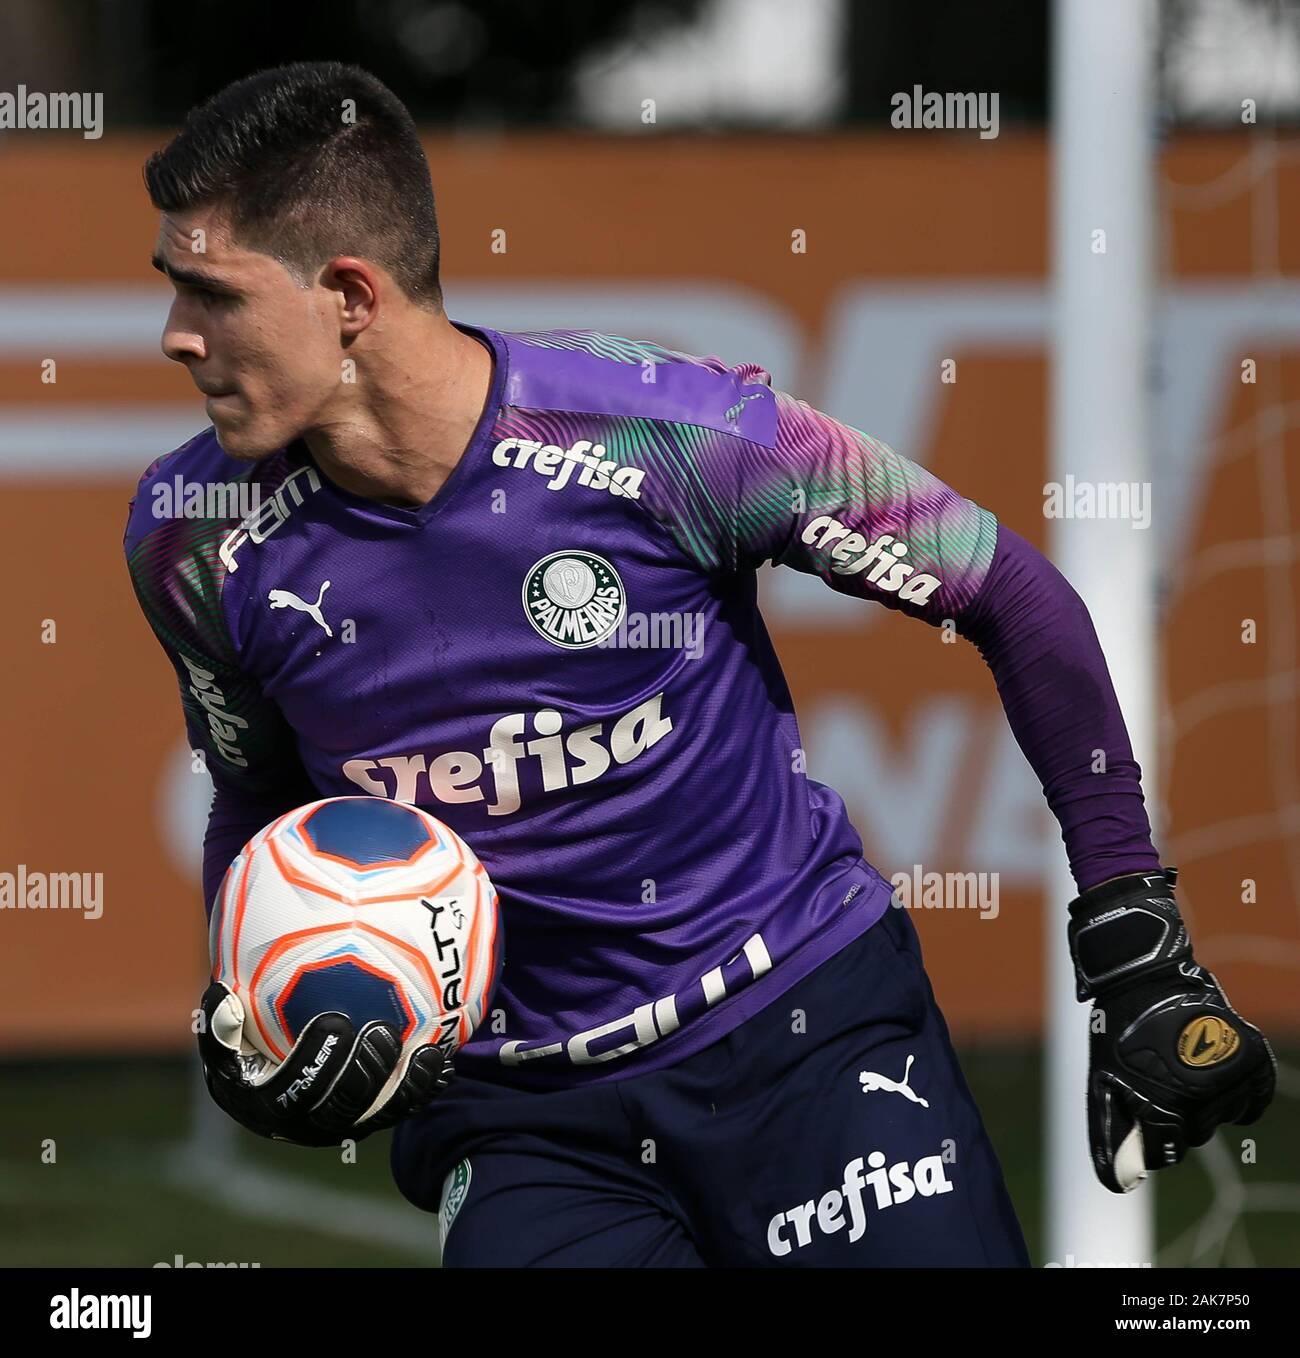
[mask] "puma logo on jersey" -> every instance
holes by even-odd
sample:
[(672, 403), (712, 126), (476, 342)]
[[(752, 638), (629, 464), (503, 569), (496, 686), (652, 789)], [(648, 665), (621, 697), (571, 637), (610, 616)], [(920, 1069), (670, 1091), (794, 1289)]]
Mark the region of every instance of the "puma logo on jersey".
[(906, 1061), (904, 1076), (901, 1083), (895, 1081), (886, 1076), (870, 1071), (862, 1071), (859, 1075), (863, 1093), (882, 1091), (899, 1093), (923, 1107), (929, 1108), (928, 1101), (915, 1093), (909, 1085), (910, 1070), (915, 1059), (913, 1054), (909, 1054)]
[(268, 593), (268, 605), (274, 610), (288, 607), (306, 613), (322, 628), (328, 637), (333, 637), (332, 630), (325, 620), (321, 608), (321, 603), (324, 593), (330, 586), (331, 582), (327, 578), (321, 586), (316, 600), (312, 603), (308, 603), (291, 591), (283, 589), (273, 589)]
[(492, 460), (497, 466), (523, 468), (531, 464), (532, 471), (549, 478), (545, 486), (549, 490), (558, 491), (568, 484), (575, 470), (579, 469), (576, 484), (596, 490), (605, 490), (615, 497), (640, 498), (640, 486), (646, 474), (642, 468), (620, 465), (615, 461), (606, 459), (604, 445), (582, 439), (567, 449), (533, 440), (508, 439), (497, 443), (492, 454)]
[(762, 399), (765, 393), (760, 392), (749, 395), (741, 396), (738, 401), (725, 412), (724, 417), (728, 422), (735, 423), (739, 420), (747, 403), (751, 401)]
[(812, 547), (825, 548), (837, 543), (831, 552), (832, 572), (843, 575), (854, 575), (870, 568), (866, 576), (867, 582), (884, 591), (898, 593), (900, 599), (923, 604), (939, 587), (942, 581), (930, 573), (916, 573), (915, 565), (902, 559), (909, 551), (908, 545), (885, 533), (869, 544), (863, 536), (829, 515), (820, 515), (809, 522), (801, 534), (801, 540)]

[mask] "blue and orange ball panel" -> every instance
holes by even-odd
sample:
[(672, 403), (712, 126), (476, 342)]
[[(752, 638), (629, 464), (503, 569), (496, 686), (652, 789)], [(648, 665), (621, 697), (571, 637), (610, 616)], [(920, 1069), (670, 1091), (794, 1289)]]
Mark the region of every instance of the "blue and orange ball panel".
[(308, 847), (319, 855), (336, 860), (347, 867), (361, 870), (402, 866), (412, 862), (423, 852), (439, 843), (439, 839), (424, 818), (404, 804), (371, 797), (332, 799), (314, 810), (300, 822), (299, 829)]
[(326, 1012), (341, 1012), (349, 1017), (357, 1029), (374, 1020), (386, 1021), (403, 1042), (415, 1028), (417, 1019), (397, 981), (354, 957), (336, 957), (305, 965), (288, 982), (275, 1003), (277, 1016), (291, 1043), (296, 1042), (303, 1029), (317, 1016)]

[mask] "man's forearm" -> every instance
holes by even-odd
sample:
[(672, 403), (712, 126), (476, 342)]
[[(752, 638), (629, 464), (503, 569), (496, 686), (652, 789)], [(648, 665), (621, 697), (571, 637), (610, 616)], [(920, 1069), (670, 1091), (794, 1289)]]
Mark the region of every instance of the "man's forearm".
[(1081, 891), (1122, 874), (1151, 871), (1159, 867), (1141, 791), (1140, 775), (1097, 636), (1084, 602), (1050, 561), (1004, 525), (999, 525), (997, 548), (986, 581), (973, 603), (957, 618), (957, 630), (977, 646), (993, 674), (1013, 734), (1039, 778), (1049, 806), (1059, 822), (1074, 877)]
[(241, 796), (219, 782), (215, 786), (203, 848), (202, 880), (205, 909), (209, 917), (227, 869), (248, 841), (263, 827), (282, 814), (316, 798), (316, 793), (307, 785), (290, 796), (264, 801)]

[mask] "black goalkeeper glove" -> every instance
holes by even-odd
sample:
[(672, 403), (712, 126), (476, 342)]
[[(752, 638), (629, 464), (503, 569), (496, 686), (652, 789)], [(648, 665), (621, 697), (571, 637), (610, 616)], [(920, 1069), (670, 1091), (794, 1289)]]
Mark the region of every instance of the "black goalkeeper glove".
[(220, 982), (212, 982), (202, 997), (203, 1024), (198, 1039), (205, 1080), (215, 1102), (240, 1124), (259, 1135), (309, 1146), (337, 1146), (347, 1139), (357, 1140), (393, 1125), (425, 1105), (448, 1084), (454, 1071), (449, 1060), (435, 1046), (425, 1045), (411, 1053), (403, 1075), (377, 1112), (359, 1122), (388, 1084), (402, 1058), (400, 1039), (389, 1024), (374, 1020), (357, 1032), (351, 1020), (338, 1012), (320, 1014), (307, 1025), (284, 1061), (278, 1064), (243, 1044), (244, 1009), (238, 997)]
[(1098, 1178), (1111, 1192), (1128, 1192), (1150, 1171), (1180, 1162), (1189, 1146), (1204, 1145), (1221, 1123), (1251, 1124), (1261, 1116), (1275, 1092), (1276, 1061), (1265, 1037), (1232, 1009), (1213, 975), (1195, 963), (1187, 933), (1173, 896), (1176, 868), (1155, 873), (1124, 876), (1088, 890), (1070, 904), (1069, 942), (1076, 972), (1078, 999), (1094, 999), (1087, 1099), (1090, 1149)]

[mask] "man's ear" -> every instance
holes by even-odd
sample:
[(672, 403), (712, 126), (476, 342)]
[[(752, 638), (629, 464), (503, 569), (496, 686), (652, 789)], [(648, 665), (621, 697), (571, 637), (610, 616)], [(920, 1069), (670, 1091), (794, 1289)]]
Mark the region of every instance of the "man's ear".
[(357, 257), (341, 256), (330, 261), (321, 272), (321, 284), (337, 294), (339, 302), (339, 320), (342, 333), (346, 338), (352, 338), (364, 331), (377, 317), (386, 282), (374, 265)]

